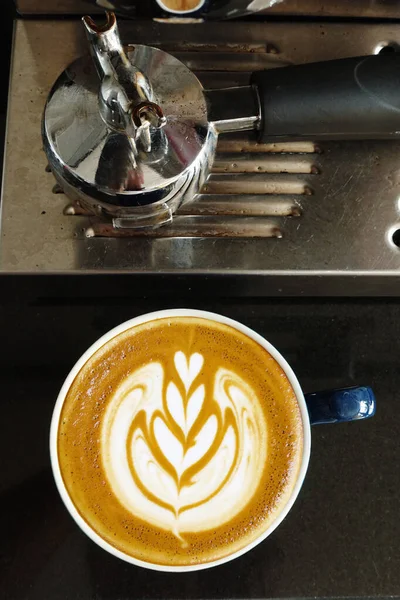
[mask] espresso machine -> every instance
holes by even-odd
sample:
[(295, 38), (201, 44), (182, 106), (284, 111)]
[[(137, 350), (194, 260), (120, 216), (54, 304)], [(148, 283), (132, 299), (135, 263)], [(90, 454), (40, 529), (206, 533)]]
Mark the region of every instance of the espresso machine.
[(0, 265), (3, 273), (83, 275), (166, 275), (232, 278), (239, 282), (256, 281), (271, 294), (368, 295), (397, 294), (400, 263), (400, 171), (397, 163), (400, 146), (399, 48), (400, 34), (393, 20), (400, 17), (400, 4), (383, 0), (326, 3), (315, 0), (199, 0), (96, 0), (18, 0), (11, 71), (2, 206)]

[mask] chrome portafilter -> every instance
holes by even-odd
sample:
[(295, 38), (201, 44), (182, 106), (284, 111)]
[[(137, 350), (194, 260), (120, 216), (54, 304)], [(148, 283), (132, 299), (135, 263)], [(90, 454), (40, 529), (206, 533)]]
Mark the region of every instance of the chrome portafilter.
[(67, 196), (95, 214), (110, 218), (116, 227), (154, 227), (170, 221), (180, 205), (198, 193), (206, 180), (213, 161), (218, 135), (225, 132), (256, 130), (262, 142), (308, 139), (316, 140), (329, 139), (389, 138), (400, 135), (400, 54), (388, 54), (287, 67), (253, 73), (248, 86), (217, 90), (205, 90), (191, 70), (176, 58), (159, 49), (142, 45), (122, 46), (115, 15), (108, 11), (106, 23), (99, 27), (88, 17), (83, 18), (91, 55), (77, 60), (66, 69), (53, 86), (45, 107), (42, 128), (44, 147), (51, 171)]

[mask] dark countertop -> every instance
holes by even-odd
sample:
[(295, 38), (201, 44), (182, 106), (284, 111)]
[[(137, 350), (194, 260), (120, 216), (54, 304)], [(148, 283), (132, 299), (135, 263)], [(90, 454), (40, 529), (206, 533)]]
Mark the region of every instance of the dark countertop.
[[(41, 599), (210, 598), (383, 597), (400, 596), (400, 468), (399, 365), (400, 303), (395, 301), (317, 301), (233, 299), (194, 297), (184, 299), (116, 298), (105, 301), (24, 300), (9, 296), (0, 308), (1, 336), (5, 347), (0, 368), (1, 400), (0, 440), (2, 461), (0, 484), (0, 588), (4, 599)], [(289, 516), (268, 539), (246, 555), (224, 566), (191, 574), (162, 574), (134, 567), (108, 555), (82, 534), (63, 506), (52, 479), (48, 449), (49, 425), (54, 402), (64, 378), (80, 354), (98, 337), (117, 324), (143, 312), (176, 306), (184, 306), (213, 310), (242, 321), (266, 337), (284, 354), (296, 371), (305, 391), (356, 383), (373, 385), (378, 401), (377, 416), (365, 422), (315, 427), (312, 432), (312, 456), (305, 484)]]

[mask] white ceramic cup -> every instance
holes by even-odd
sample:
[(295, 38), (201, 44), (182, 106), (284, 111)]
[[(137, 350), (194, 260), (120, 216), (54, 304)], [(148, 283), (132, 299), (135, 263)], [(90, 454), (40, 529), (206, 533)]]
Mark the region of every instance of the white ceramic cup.
[[(104, 335), (89, 348), (77, 362), (65, 380), (57, 399), (51, 423), (50, 440), (50, 451), (52, 468), (57, 487), (64, 503), (73, 518), (86, 535), (102, 548), (117, 557), (135, 565), (159, 571), (180, 572), (185, 572), (205, 569), (226, 563), (246, 553), (268, 537), (274, 531), (287, 515), (294, 503), (300, 491), (307, 469), (309, 461), (311, 440), (309, 415), (305, 399), (299, 383), (293, 371), (287, 362), (274, 346), (267, 342), (263, 337), (241, 323), (223, 316), (209, 312), (189, 309), (176, 309), (160, 311), (148, 314), (132, 319), (116, 327)], [(62, 407), (70, 387), (78, 373), (95, 352), (116, 336), (129, 329), (143, 323), (163, 318), (183, 317), (197, 317), (225, 324), (231, 326), (254, 340), (268, 351), (284, 371), (296, 395), (301, 412), (303, 427), (303, 453), (296, 483), (288, 500), (277, 517), (267, 529), (255, 540), (240, 550), (224, 558), (199, 565), (174, 566), (159, 565), (138, 560), (113, 547), (93, 530), (81, 516), (74, 505), (63, 482), (58, 457), (57, 445), (59, 423)]]

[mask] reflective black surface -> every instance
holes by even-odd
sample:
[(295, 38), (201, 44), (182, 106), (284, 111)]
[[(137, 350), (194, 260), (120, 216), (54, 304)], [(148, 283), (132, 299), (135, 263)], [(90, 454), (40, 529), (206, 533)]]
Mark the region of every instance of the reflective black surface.
[[(1, 402), (0, 437), (1, 472), (0, 483), (0, 592), (2, 598), (31, 599), (224, 598), (355, 597), (400, 595), (400, 442), (399, 392), (400, 388), (400, 301), (351, 301), (321, 302), (306, 300), (203, 299), (189, 294), (183, 299), (128, 298), (107, 300), (47, 301), (4, 296), (0, 314), (0, 327), (3, 350), (0, 366)], [(355, 384), (372, 385), (377, 397), (377, 416), (365, 421), (315, 427), (312, 431), (312, 456), (305, 484), (292, 511), (272, 536), (248, 554), (225, 566), (190, 574), (164, 574), (133, 567), (106, 554), (82, 534), (64, 508), (53, 483), (48, 455), (48, 432), (54, 401), (65, 376), (81, 353), (103, 333), (124, 320), (151, 310), (181, 306), (218, 311), (245, 323), (269, 339), (284, 354), (297, 373), (305, 392)]]

